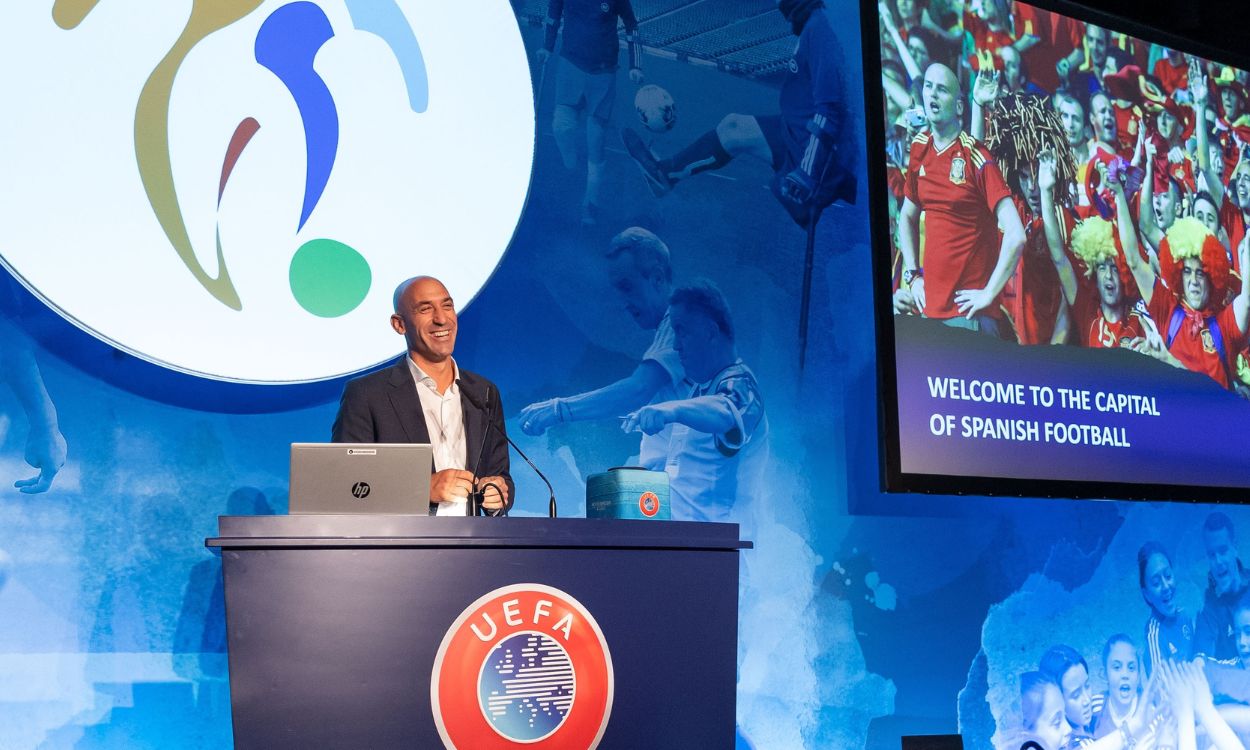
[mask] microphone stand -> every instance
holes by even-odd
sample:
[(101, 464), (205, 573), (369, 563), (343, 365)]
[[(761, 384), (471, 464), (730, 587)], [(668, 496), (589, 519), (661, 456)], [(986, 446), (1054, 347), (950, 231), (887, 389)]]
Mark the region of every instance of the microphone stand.
[(480, 468), (486, 441), (486, 436), (492, 423), (493, 411), (493, 404), (488, 403), (485, 409), (465, 388), (458, 379), (457, 383), (461, 393), (466, 395), (475, 407), (486, 412), (486, 420), (487, 428), (484, 432), (480, 445), (473, 475), (473, 483), (474, 489), (469, 493), (468, 500), (467, 515), (471, 517), (482, 515), (482, 504), (484, 500), (484, 490), (477, 489)]
[[(488, 412), (487, 427), (484, 433), (479, 454), (478, 463), (474, 465), (479, 467), (486, 440), (486, 435), (491, 429), (495, 429), (503, 436), (506, 441), (525, 461), (544, 483), (549, 491), (549, 519), (558, 517), (557, 504), (553, 487), (547, 478), (510, 437), (503, 430), (497, 430), (489, 417), (494, 413), (483, 405), (471, 391), (465, 388), (463, 383), (458, 379), (457, 383), (461, 392), (477, 409)], [(482, 492), (474, 492), (479, 498), (470, 501), (476, 505), (480, 504)], [(489, 402), (489, 385), (486, 398)], [(477, 473), (475, 468), (475, 485)]]

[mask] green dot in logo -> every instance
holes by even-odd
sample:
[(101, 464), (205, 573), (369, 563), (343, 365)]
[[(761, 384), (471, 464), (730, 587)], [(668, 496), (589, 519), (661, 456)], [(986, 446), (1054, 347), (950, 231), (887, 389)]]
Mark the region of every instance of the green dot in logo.
[(368, 263), (360, 253), (346, 244), (330, 239), (314, 239), (301, 246), (294, 255), (290, 264), (289, 279), (292, 292), (297, 302), (312, 315), (328, 318), (337, 317), (351, 312), (365, 299), (371, 284), (371, 271)]

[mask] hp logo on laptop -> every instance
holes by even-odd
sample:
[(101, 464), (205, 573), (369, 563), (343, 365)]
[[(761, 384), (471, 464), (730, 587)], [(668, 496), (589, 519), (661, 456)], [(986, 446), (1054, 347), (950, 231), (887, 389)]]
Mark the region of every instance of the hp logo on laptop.
[(369, 483), (363, 482), (356, 482), (352, 487), (352, 495), (359, 499), (363, 499), (369, 495), (371, 490)]

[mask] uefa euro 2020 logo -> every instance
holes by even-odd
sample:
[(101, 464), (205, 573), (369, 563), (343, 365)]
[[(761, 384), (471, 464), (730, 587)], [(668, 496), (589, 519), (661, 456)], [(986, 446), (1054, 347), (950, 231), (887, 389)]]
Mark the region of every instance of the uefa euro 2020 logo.
[(7, 114), (0, 123), (0, 257), (22, 282), (68, 319), (121, 349), (173, 369), (225, 380), (277, 383), (325, 379), (362, 369), (392, 357), (400, 347), (384, 323), (395, 283), (421, 272), (441, 277), (463, 307), (497, 266), (522, 210), (532, 167), (534, 116), (528, 66), (515, 18), (506, 0), (453, 3), (412, 0), (166, 0), (136, 4), (110, 0), (56, 0), (49, 3), (3, 3), (0, 26), (9, 31), (0, 76)]
[(596, 748), (606, 728), (613, 701), (613, 669), (609, 649), (597, 622), (577, 600), (561, 590), (539, 584), (518, 584), (495, 589), (468, 606), (447, 631), (437, 653), (431, 677), (430, 696), (435, 723), (447, 749), (478, 750)]

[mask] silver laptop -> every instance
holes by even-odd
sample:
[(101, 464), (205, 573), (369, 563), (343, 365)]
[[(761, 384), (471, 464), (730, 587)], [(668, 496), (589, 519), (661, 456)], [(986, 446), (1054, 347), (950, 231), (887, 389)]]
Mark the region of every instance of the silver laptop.
[(292, 443), (291, 448), (289, 510), (291, 514), (331, 513), (336, 514), (428, 514), (433, 449), (426, 444)]

